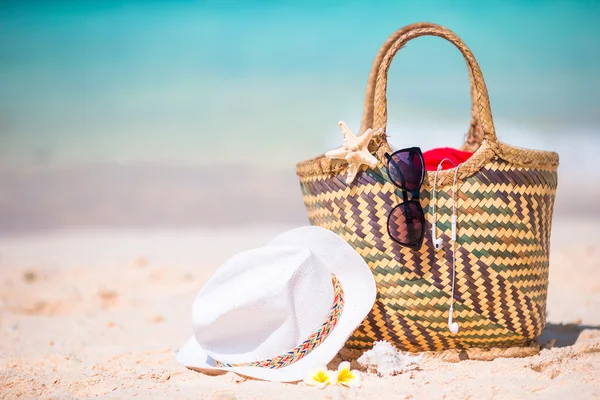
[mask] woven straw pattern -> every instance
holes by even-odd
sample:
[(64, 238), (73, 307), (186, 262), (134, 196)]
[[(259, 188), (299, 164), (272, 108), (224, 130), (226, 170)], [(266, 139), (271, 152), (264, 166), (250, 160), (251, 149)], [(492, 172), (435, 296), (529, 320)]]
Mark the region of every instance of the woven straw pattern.
[(378, 285), (378, 296), (373, 310), (346, 344), (349, 349), (368, 349), (375, 340), (388, 340), (404, 351), (435, 351), (451, 349), (506, 347), (528, 343), (539, 335), (545, 324), (545, 307), (548, 282), (549, 244), (553, 208), (557, 182), (558, 157), (556, 153), (515, 148), (499, 142), (496, 137), (484, 81), (474, 57), (458, 37), (445, 28), (430, 24), (416, 24), (400, 30), (389, 39), (376, 59), (369, 79), (363, 124), (384, 129), (387, 118), (385, 95), (387, 72), (392, 56), (411, 38), (426, 35), (440, 36), (453, 42), (465, 56), (469, 70), (473, 100), (473, 120), (465, 147), (477, 146), (475, 154), (459, 167), (457, 189), (457, 237), (456, 284), (454, 320), (460, 323), (460, 331), (455, 336), (448, 331), (447, 322), (452, 267), (451, 234), (451, 191), (455, 168), (440, 172), (438, 179), (437, 223), (438, 231), (445, 243), (442, 250), (435, 251), (431, 242), (431, 225), (430, 195), (434, 174), (428, 172), (420, 196), (427, 222), (425, 240), (419, 251), (400, 246), (389, 237), (387, 230), (387, 216), (395, 205), (403, 201), (401, 192), (391, 182), (386, 171), (384, 153), (390, 152), (385, 133), (374, 138), (369, 149), (380, 161), (374, 169), (362, 169), (351, 186), (344, 183), (345, 162), (320, 157), (300, 163), (297, 168), (304, 200), (311, 223), (334, 231), (354, 247), (369, 264)]
[(332, 281), (334, 288), (334, 301), (331, 309), (321, 326), (303, 342), (295, 348), (284, 354), (267, 360), (237, 364), (227, 364), (215, 361), (215, 364), (220, 367), (258, 367), (274, 369), (282, 368), (295, 362), (303, 358), (324, 341), (336, 326), (343, 311), (344, 305), (344, 292), (341, 284), (334, 274), (332, 277)]

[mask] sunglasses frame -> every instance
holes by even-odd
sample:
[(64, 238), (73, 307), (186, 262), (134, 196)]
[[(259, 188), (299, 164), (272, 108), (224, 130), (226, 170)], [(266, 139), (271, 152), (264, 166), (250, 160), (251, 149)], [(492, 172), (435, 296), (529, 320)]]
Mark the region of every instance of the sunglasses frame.
[[(426, 173), (422, 151), (419, 147), (412, 147), (395, 151), (391, 155), (387, 153), (385, 155), (387, 161), (386, 165), (391, 182), (397, 187), (402, 190), (403, 202), (392, 208), (388, 215), (387, 228), (388, 233), (391, 238), (400, 245), (415, 249), (419, 249), (422, 245), (425, 235), (425, 226), (426, 224), (424, 210), (420, 203), (420, 190), (424, 181)], [(390, 219), (398, 207), (411, 205), (411, 203), (416, 204), (420, 213), (420, 221), (422, 225), (422, 232), (418, 241), (414, 243), (403, 243), (395, 238), (390, 231)], [(405, 152), (415, 152), (421, 159), (423, 167), (420, 181), (416, 188), (411, 190), (395, 182), (390, 173), (390, 164), (394, 155)], [(411, 199), (407, 200), (409, 192), (411, 195)], [(402, 176), (401, 170), (400, 172), (400, 176)], [(403, 210), (403, 214), (407, 215)]]

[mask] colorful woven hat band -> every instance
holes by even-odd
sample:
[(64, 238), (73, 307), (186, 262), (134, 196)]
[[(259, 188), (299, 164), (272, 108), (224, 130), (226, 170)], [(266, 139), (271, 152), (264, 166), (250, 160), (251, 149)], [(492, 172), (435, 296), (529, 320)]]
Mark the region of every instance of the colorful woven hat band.
[(267, 360), (236, 364), (226, 364), (215, 360), (215, 366), (220, 367), (257, 367), (275, 369), (283, 368), (300, 360), (306, 356), (326, 339), (336, 326), (342, 314), (344, 303), (344, 292), (341, 284), (334, 274), (332, 274), (332, 282), (334, 289), (334, 300), (330, 311), (319, 328), (304, 341), (293, 349), (283, 354)]

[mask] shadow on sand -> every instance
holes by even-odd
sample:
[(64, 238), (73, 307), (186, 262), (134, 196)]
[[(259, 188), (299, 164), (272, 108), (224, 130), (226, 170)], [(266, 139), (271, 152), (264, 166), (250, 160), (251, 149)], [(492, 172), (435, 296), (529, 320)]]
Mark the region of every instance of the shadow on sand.
[(582, 331), (588, 329), (600, 331), (600, 326), (572, 324), (558, 324), (548, 323), (538, 339), (540, 343), (546, 343), (552, 339), (555, 339), (554, 347), (564, 347), (573, 345), (576, 341)]

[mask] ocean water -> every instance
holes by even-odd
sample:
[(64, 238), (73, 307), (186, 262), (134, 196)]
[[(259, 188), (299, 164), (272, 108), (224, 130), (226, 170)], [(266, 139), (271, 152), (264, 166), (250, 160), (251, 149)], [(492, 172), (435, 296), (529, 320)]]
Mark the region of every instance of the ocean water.
[[(356, 130), (360, 123), (366, 80), (377, 49), (394, 30), (416, 21), (432, 21), (453, 29), (472, 48), (485, 76), (499, 139), (514, 145), (558, 151), (561, 156), (561, 175), (573, 180), (600, 176), (595, 165), (600, 143), (600, 1), (507, 1), (503, 2), (443, 1), (236, 1), (105, 1), (0, 1), (0, 170), (4, 182), (18, 182), (23, 173), (38, 175), (27, 188), (5, 185), (0, 210), (11, 215), (25, 193), (50, 193), (53, 187), (40, 177), (66, 171), (80, 175), (59, 178), (64, 186), (89, 181), (85, 174), (104, 166), (210, 169), (224, 165), (255, 166), (290, 171), (297, 162), (342, 144), (336, 121), (343, 120)], [(394, 146), (460, 146), (471, 117), (467, 70), (458, 50), (438, 38), (418, 38), (399, 52), (390, 70), (388, 93), (390, 123), (387, 130)], [(48, 204), (39, 213), (51, 213)]]

